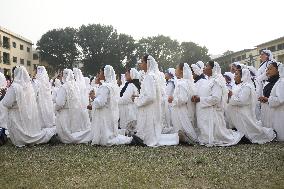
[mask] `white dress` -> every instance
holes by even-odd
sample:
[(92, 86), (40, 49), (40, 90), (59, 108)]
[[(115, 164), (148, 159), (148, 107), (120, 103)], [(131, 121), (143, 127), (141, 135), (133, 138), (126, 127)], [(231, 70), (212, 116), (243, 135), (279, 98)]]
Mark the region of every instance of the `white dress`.
[[(38, 110), (36, 104), (36, 100), (34, 95), (34, 91), (32, 90), (29, 97), (25, 98), (25, 102), (21, 102), (23, 106), (27, 106), (29, 108), (24, 108), (19, 105), (17, 99), (27, 95), (20, 91), (24, 90), (20, 85), (14, 82), (11, 87), (9, 87), (5, 96), (3, 100), (1, 101), (8, 110), (8, 122), (7, 126), (12, 143), (17, 146), (20, 147), (24, 146), (28, 144), (34, 144), (47, 143), (55, 133), (55, 127), (42, 129), (41, 124), (38, 118)], [(29, 89), (32, 89), (31, 85)]]
[(220, 84), (212, 76), (205, 82), (203, 81), (202, 87), (197, 87), (197, 94), (200, 98), (200, 102), (196, 104), (196, 111), (197, 123), (200, 133), (199, 137), (199, 141), (201, 145), (212, 146), (228, 146), (237, 144), (241, 140), (242, 136), (239, 132), (235, 132), (231, 130), (226, 128), (226, 124), (224, 118), (224, 106), (222, 96), (224, 96)]
[[(72, 89), (70, 87), (69, 82), (62, 85), (59, 89), (56, 99), (56, 111), (57, 109), (56, 126), (57, 132), (60, 139), (63, 143), (88, 143), (92, 138), (92, 133), (89, 118), (87, 113), (82, 107), (80, 99), (79, 91), (76, 87)], [(76, 86), (73, 81), (73, 87)]]
[(192, 106), (195, 105), (191, 102), (191, 98), (193, 95), (188, 86), (188, 83), (183, 79), (177, 80), (177, 84), (174, 92), (173, 97), (174, 98), (173, 103), (172, 118), (174, 130), (177, 134), (178, 130), (183, 132), (189, 137), (193, 140), (197, 142), (197, 136), (196, 132), (193, 127), (194, 123), (194, 113), (192, 110)]
[(158, 84), (155, 80), (155, 76), (152, 74), (145, 74), (144, 78), (142, 83), (139, 97), (135, 99), (135, 103), (136, 103), (138, 107), (137, 124), (137, 136), (141, 138), (146, 145), (152, 147), (163, 145), (176, 145), (180, 142), (177, 134), (161, 134), (162, 128), (161, 117), (162, 119), (161, 106), (161, 101), (163, 96), (156, 94), (160, 92), (158, 90), (157, 92)]
[(3, 105), (1, 100), (0, 103), (0, 127), (7, 129), (7, 124), (8, 118), (7, 120), (8, 116), (8, 109), (4, 106)]
[(169, 133), (173, 132), (172, 113), (172, 107), (173, 109), (172, 103), (170, 103), (168, 102), (168, 98), (169, 96), (173, 96), (175, 88), (175, 84), (173, 79), (171, 79), (171, 80), (167, 82), (165, 90), (166, 98), (164, 99), (165, 105), (164, 103), (165, 114), (165, 118), (166, 124), (165, 124), (162, 132), (165, 133)]
[(272, 127), (277, 133), (277, 140), (280, 141), (284, 141), (284, 81), (283, 77), (277, 81), (272, 89), (270, 96), (268, 100), (269, 104), (270, 109), (271, 107), (272, 115)]
[(115, 115), (118, 113), (118, 104), (112, 103), (118, 100), (118, 96), (114, 95), (116, 92), (111, 92), (112, 88), (109, 87), (107, 83), (103, 83), (98, 89), (96, 93), (96, 97), (92, 103), (93, 110), (92, 119), (92, 127), (94, 134), (92, 141), (92, 145), (99, 145), (108, 146), (115, 145), (128, 144), (132, 142), (132, 137), (128, 137), (118, 134), (118, 116)]
[(230, 100), (229, 105), (229, 107), (231, 115), (230, 117), (233, 125), (234, 125), (236, 129), (245, 135), (252, 143), (256, 143), (261, 144), (272, 141), (275, 137), (274, 131), (270, 128), (268, 128), (262, 127), (261, 122), (257, 121), (255, 113), (255, 106), (252, 102), (254, 97), (255, 102), (256, 100), (256, 95), (254, 95), (254, 87), (252, 86), (248, 86), (251, 84), (240, 84), (240, 86), (237, 91), (234, 91), (233, 95)]
[(138, 120), (137, 119), (137, 108), (135, 104), (132, 100), (132, 96), (134, 95), (138, 96), (139, 95), (137, 87), (132, 83), (129, 83), (122, 97), (120, 97), (118, 102), (119, 106), (120, 122), (120, 128), (123, 129), (127, 129), (127, 126), (130, 122)]

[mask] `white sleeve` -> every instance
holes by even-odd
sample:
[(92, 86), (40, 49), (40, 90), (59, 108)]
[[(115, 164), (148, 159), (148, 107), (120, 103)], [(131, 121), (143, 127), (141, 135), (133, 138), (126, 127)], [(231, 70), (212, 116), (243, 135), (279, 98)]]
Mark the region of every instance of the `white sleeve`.
[(200, 102), (199, 102), (202, 108), (203, 107), (208, 107), (213, 106), (217, 104), (221, 101), (222, 93), (221, 85), (220, 87), (218, 84), (214, 84), (212, 88), (212, 92), (210, 96), (206, 97), (200, 97)]
[(3, 105), (7, 108), (12, 108), (12, 107), (16, 101), (16, 95), (15, 91), (13, 87), (9, 87), (6, 93), (4, 98), (3, 98), (1, 102), (2, 102)]
[(60, 87), (57, 92), (56, 101), (56, 105), (55, 109), (58, 110), (62, 109), (63, 108), (65, 104), (67, 99), (66, 98), (66, 92), (64, 88), (65, 87)]
[(134, 84), (128, 84), (128, 85), (124, 93), (123, 92), (123, 96), (119, 98), (119, 102), (117, 103), (122, 104), (127, 104), (132, 103), (132, 95), (134, 95), (135, 91), (134, 93), (135, 88), (133, 87), (136, 87), (132, 85)]
[(276, 90), (276, 95), (274, 96), (270, 96), (268, 100), (269, 106), (272, 107), (276, 107), (280, 106), (284, 104), (284, 82), (280, 82), (276, 85), (278, 86), (275, 85), (274, 87), (277, 87), (273, 90)]
[(233, 94), (233, 95), (230, 100), (230, 104), (233, 105), (240, 106), (249, 105), (251, 96), (250, 93), (251, 93), (251, 89), (249, 87), (245, 86), (239, 91), (239, 93), (237, 94)]
[(107, 104), (108, 99), (110, 91), (109, 90), (106, 86), (101, 86), (99, 89), (99, 93), (97, 97), (96, 95), (96, 97), (92, 103), (93, 107), (97, 109), (102, 108)]
[(156, 96), (156, 91), (154, 79), (152, 76), (146, 75), (146, 76), (143, 81), (143, 85), (145, 90), (143, 90), (143, 94), (139, 94), (141, 95), (137, 98), (135, 100), (136, 105), (139, 107), (147, 105), (153, 103), (154, 100)]
[(188, 101), (189, 94), (187, 92), (183, 87), (179, 86), (178, 87), (177, 85), (176, 90), (173, 97), (174, 98), (173, 103), (174, 106), (179, 106), (187, 103)]

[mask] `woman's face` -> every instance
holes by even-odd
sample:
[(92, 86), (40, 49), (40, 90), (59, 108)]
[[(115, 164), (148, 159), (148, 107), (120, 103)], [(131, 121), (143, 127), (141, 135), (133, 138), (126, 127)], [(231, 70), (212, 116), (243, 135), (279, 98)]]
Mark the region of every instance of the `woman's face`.
[(139, 63), (139, 69), (144, 71), (146, 74), (147, 70), (147, 61), (143, 60), (143, 57), (141, 60), (141, 63)]
[(242, 83), (241, 82), (241, 76), (240, 72), (242, 72), (240, 70), (236, 70), (234, 78), (236, 84)]
[(232, 72), (230, 73), (235, 73), (237, 69), (237, 68), (235, 64), (232, 64), (231, 67), (230, 71)]
[(183, 70), (180, 69), (179, 65), (177, 65), (175, 71), (176, 77), (179, 79), (183, 78)]
[(102, 70), (100, 70), (99, 75), (99, 79), (101, 80), (105, 80), (104, 71)]
[(266, 72), (267, 77), (270, 78), (279, 74), (278, 69), (272, 65), (270, 64), (267, 69)]
[(204, 74), (208, 76), (208, 77), (212, 76), (212, 69), (209, 63), (207, 63), (204, 70)]
[(267, 61), (269, 57), (264, 53), (262, 51), (260, 55), (260, 60), (263, 62)]
[(130, 76), (130, 72), (128, 71), (126, 71), (125, 76), (125, 80), (127, 81), (131, 81), (132, 80)]

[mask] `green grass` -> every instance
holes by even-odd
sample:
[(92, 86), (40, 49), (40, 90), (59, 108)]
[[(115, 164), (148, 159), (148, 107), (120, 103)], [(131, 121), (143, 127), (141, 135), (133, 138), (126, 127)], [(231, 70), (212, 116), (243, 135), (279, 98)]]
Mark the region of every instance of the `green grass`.
[(200, 146), (183, 146), (150, 148), (127, 146), (102, 147), (83, 145), (67, 145), (61, 144), (52, 146), (48, 145), (42, 145), (26, 148), (16, 148), (10, 144), (0, 147), (0, 185), (1, 189), (8, 188), (114, 188), (255, 188), (259, 189), (264, 188), (284, 188), (284, 143), (273, 143), (262, 145), (239, 145), (231, 147), (220, 147), (208, 148)]

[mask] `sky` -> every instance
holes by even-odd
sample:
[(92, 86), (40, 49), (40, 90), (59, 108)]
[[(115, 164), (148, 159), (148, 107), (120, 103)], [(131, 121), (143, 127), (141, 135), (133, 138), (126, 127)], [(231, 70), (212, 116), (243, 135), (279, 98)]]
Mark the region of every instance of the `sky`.
[(120, 33), (125, 33), (131, 35), (137, 40), (143, 37), (155, 36), (160, 34), (168, 36), (181, 42), (186, 41), (191, 41), (208, 48), (211, 55), (221, 54), (227, 50), (237, 51), (254, 47), (259, 44), (284, 36), (284, 0), (177, 0), (74, 0), (0, 0), (0, 26), (23, 36), (31, 40), (35, 44), (46, 31), (56, 28), (73, 27), (77, 28), (84, 24), (99, 24), (112, 25)]

